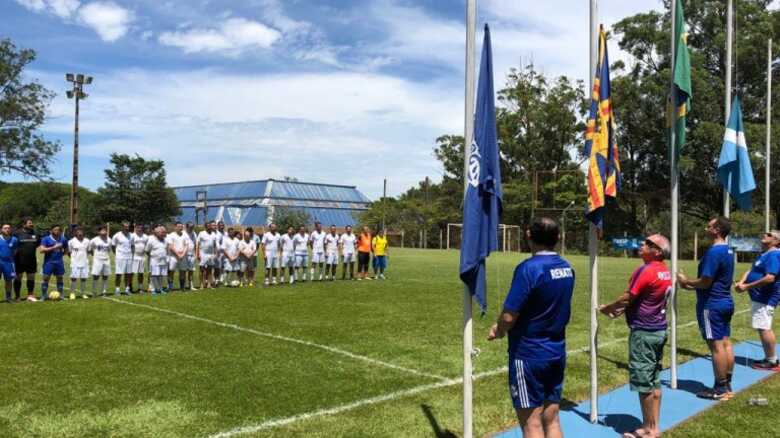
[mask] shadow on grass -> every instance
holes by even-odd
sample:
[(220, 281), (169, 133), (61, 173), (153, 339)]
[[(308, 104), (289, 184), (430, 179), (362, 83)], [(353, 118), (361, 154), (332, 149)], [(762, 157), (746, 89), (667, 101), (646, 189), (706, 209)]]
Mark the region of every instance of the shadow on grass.
[(699, 352), (684, 348), (678, 346), (677, 350), (678, 354), (695, 358), (707, 358), (710, 356), (707, 354), (703, 354)]
[(433, 431), (435, 437), (440, 438), (458, 438), (452, 431), (448, 430), (442, 430), (438, 422), (433, 413), (432, 408), (428, 405), (422, 403), (421, 408), (423, 412), (430, 424)]
[[(634, 430), (641, 426), (642, 422), (639, 418), (629, 414), (608, 414), (603, 416), (599, 423), (611, 428), (617, 433), (621, 434), (625, 432), (629, 432)], [(563, 411), (571, 412), (577, 415), (584, 421), (589, 422), (590, 420), (590, 413), (580, 410), (575, 402), (564, 398), (560, 403), (560, 409)]]
[(619, 360), (617, 359), (613, 359), (609, 357), (599, 354), (598, 357), (600, 359), (608, 362), (613, 364), (614, 365), (619, 369), (624, 370), (628, 370), (629, 368), (627, 363)]

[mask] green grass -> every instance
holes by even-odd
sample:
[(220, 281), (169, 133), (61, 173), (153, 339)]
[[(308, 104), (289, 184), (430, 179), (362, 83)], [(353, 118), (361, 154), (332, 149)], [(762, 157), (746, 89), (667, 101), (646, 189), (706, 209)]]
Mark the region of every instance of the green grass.
[[(152, 297), (147, 295), (121, 298), (126, 302), (155, 308), (133, 306), (102, 299), (0, 306), (0, 436), (73, 437), (95, 436), (170, 437), (208, 436), (243, 426), (251, 426), (337, 407), (339, 412), (272, 425), (243, 436), (372, 437), (419, 437), (461, 432), (461, 386), (429, 375), (457, 379), (461, 373), (462, 285), (457, 278), (458, 252), (393, 249), (387, 281), (310, 283), (270, 288), (230, 289)], [(475, 373), (489, 372), (506, 365), (506, 341), (489, 343), (485, 336), (498, 311), (516, 265), (525, 255), (514, 254), (491, 255), (488, 272), (490, 309), (486, 318), (474, 320), (475, 346), (483, 352), (475, 359)], [(476, 380), (474, 400), (476, 435), (484, 435), (515, 425), (503, 372)], [(601, 319), (600, 343), (616, 342), (600, 348), (600, 391), (626, 383), (626, 342), (619, 341), (628, 334), (624, 321)], [(588, 345), (589, 307), (587, 257), (570, 257), (578, 276), (567, 340), (569, 351)], [(601, 301), (605, 302), (623, 291), (630, 273), (639, 263), (638, 259), (602, 258), (600, 265)], [(564, 397), (575, 402), (588, 397), (588, 355), (580, 352), (569, 357)], [(707, 350), (694, 324), (678, 330), (681, 362)], [(695, 320), (693, 293), (680, 292), (680, 324)], [(745, 313), (734, 318), (734, 341), (754, 338)], [(343, 350), (367, 360), (266, 335), (276, 335)], [(354, 407), (351, 403), (407, 390), (414, 392)], [(174, 312), (241, 327), (246, 331), (168, 313)], [(748, 308), (745, 296), (737, 297), (737, 309)], [(695, 262), (681, 262), (687, 272), (695, 272)], [(373, 359), (422, 373), (379, 365)], [(682, 427), (696, 427), (697, 419)]]

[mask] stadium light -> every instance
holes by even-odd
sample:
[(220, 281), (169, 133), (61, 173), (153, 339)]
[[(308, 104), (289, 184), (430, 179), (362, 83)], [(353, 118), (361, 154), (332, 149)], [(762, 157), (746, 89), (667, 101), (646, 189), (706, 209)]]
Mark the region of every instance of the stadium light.
[(66, 81), (73, 84), (72, 89), (66, 91), (67, 98), (75, 100), (74, 146), (73, 153), (73, 170), (70, 205), (70, 225), (75, 225), (78, 221), (78, 163), (79, 125), (79, 103), (81, 99), (85, 99), (89, 96), (83, 90), (83, 85), (92, 83), (93, 77), (82, 74), (67, 73), (65, 76)]

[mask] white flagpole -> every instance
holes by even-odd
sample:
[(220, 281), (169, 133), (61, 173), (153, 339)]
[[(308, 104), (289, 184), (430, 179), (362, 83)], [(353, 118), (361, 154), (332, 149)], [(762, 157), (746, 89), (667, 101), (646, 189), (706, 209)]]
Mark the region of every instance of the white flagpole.
[(674, 82), (676, 45), (678, 36), (676, 34), (676, 0), (671, 0), (671, 55), (670, 102), (671, 119), (670, 132), (671, 192), (671, 250), (672, 290), (670, 299), (671, 305), (671, 352), (670, 383), (671, 389), (677, 389), (677, 308), (676, 304), (677, 292), (676, 275), (678, 267), (678, 247), (679, 239), (678, 234), (679, 212), (679, 175), (677, 166), (676, 135), (677, 120), (678, 116), (677, 109), (677, 102)]
[(767, 51), (768, 55), (767, 62), (767, 104), (766, 115), (767, 119), (766, 126), (766, 143), (765, 186), (765, 232), (770, 232), (770, 184), (771, 180), (770, 176), (771, 170), (771, 118), (772, 86), (772, 41), (771, 37), (768, 41)]
[[(591, 390), (590, 399), (591, 403), (590, 420), (593, 424), (598, 421), (598, 371), (597, 340), (598, 322), (597, 318), (598, 298), (598, 242), (597, 227), (590, 222), (589, 229), (590, 282), (591, 303), (590, 310), (590, 356)], [(592, 97), (598, 52), (599, 31), (598, 24), (598, 0), (590, 0), (590, 84), (589, 92)]]
[[(467, 30), (466, 43), (465, 88), (465, 104), (464, 117), (465, 121), (464, 140), (464, 197), (467, 187), (468, 163), (469, 149), (473, 140), (474, 122), (475, 49), (476, 25), (476, 0), (468, 0), (466, 16)], [(464, 287), (463, 342), (463, 438), (472, 438), (473, 434), (472, 375), (473, 333), (472, 318), (472, 298), (468, 288)]]
[[(732, 58), (733, 24), (733, 0), (728, 0), (727, 7), (727, 15), (726, 50), (726, 73), (725, 96), (725, 123), (728, 125), (731, 108), (732, 92)], [(723, 212), (724, 216), (728, 218), (730, 215), (730, 196), (728, 190), (724, 187), (724, 201)]]

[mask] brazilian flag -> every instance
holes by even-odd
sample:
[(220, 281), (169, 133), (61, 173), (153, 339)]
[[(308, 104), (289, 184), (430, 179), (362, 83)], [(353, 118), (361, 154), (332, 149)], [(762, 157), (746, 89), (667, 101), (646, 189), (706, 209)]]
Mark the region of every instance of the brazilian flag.
[(673, 118), (669, 120), (669, 127), (675, 130), (676, 148), (676, 155), (677, 161), (679, 164), (679, 157), (686, 139), (686, 125), (687, 115), (691, 109), (692, 88), (691, 83), (691, 77), (690, 56), (687, 44), (687, 32), (685, 28), (685, 22), (682, 4), (682, 0), (676, 1), (675, 33), (676, 37), (674, 67), (674, 78), (673, 82), (675, 110), (671, 111)]

